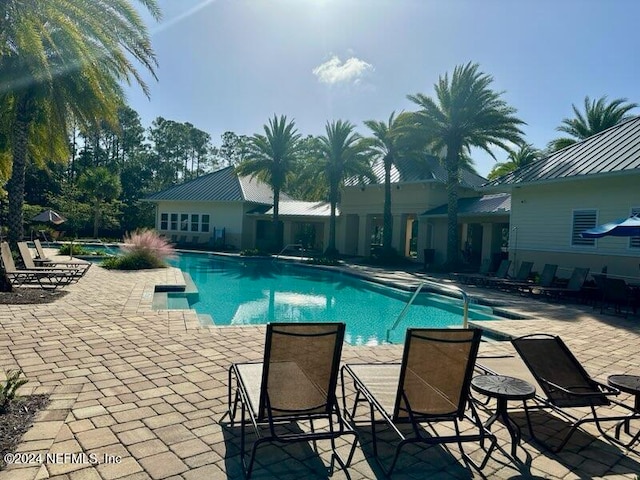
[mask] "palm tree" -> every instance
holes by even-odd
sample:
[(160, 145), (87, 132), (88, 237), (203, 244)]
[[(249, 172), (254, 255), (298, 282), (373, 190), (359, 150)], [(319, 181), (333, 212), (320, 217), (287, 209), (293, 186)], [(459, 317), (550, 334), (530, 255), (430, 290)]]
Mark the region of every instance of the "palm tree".
[(346, 178), (353, 177), (366, 177), (370, 179), (374, 178), (369, 161), (368, 144), (358, 133), (354, 132), (355, 126), (347, 121), (338, 120), (332, 122), (328, 122), (325, 127), (326, 135), (319, 137), (319, 144), (320, 155), (315, 164), (316, 171), (323, 176), (329, 187), (330, 218), (329, 229), (329, 242), (325, 253), (328, 257), (337, 255), (336, 242), (336, 207), (339, 200), (340, 188)]
[(540, 157), (540, 151), (538, 150), (530, 144), (522, 144), (518, 150), (510, 152), (506, 162), (497, 163), (492, 169), (488, 175), (488, 179), (491, 180), (507, 174), (517, 169), (532, 163)]
[[(287, 122), (287, 117), (283, 115), (279, 118), (275, 115), (264, 127), (265, 135), (255, 134), (249, 139), (247, 152), (243, 160), (236, 168), (237, 174), (254, 176), (270, 185), (273, 190), (273, 221), (274, 229), (278, 229), (279, 213), (279, 203), (280, 193), (294, 169), (297, 161), (301, 136), (297, 131), (293, 120)], [(274, 248), (279, 247), (282, 239), (275, 238)], [(281, 237), (281, 232), (276, 234)]]
[(417, 121), (423, 126), (425, 135), (431, 145), (432, 151), (443, 151), (445, 156), (444, 160), (447, 173), (448, 221), (447, 250), (447, 266), (452, 269), (457, 265), (459, 256), (458, 239), (457, 206), (461, 154), (468, 153), (471, 147), (478, 147), (496, 158), (489, 146), (497, 146), (508, 151), (508, 142), (522, 143), (520, 126), (524, 123), (514, 115), (516, 110), (508, 105), (501, 97), (502, 92), (496, 92), (489, 88), (494, 78), (479, 71), (479, 64), (468, 64), (455, 67), (451, 80), (447, 74), (441, 76), (435, 86), (436, 100), (421, 94), (409, 95), (408, 98), (422, 108), (416, 114)]
[[(118, 108), (123, 102), (122, 81), (138, 83), (147, 95), (150, 91), (131, 61), (131, 57), (138, 61), (155, 76), (156, 61), (148, 33), (139, 13), (129, 0), (49, 0), (41, 2), (26, 2), (22, 0), (3, 0), (0, 5), (0, 110), (6, 121), (2, 122), (13, 169), (8, 183), (10, 240), (15, 243), (23, 235), (22, 212), (26, 160), (38, 161), (44, 157), (63, 159), (68, 155), (67, 137), (69, 121), (72, 117), (83, 127), (98, 125), (102, 120), (116, 126)], [(161, 17), (156, 0), (138, 0), (156, 20)]]
[(391, 210), (391, 169), (396, 162), (416, 153), (416, 139), (413, 116), (402, 112), (397, 118), (392, 111), (387, 123), (381, 121), (369, 120), (363, 123), (372, 131), (374, 137), (370, 139), (370, 150), (373, 156), (381, 159), (384, 167), (384, 189), (385, 193), (383, 215), (383, 249), (386, 254), (390, 253), (392, 246), (393, 220)]
[(627, 103), (627, 98), (619, 98), (607, 103), (607, 97), (603, 96), (597, 100), (591, 101), (587, 95), (584, 101), (584, 114), (578, 110), (576, 106), (571, 104), (576, 118), (564, 118), (559, 126), (556, 130), (569, 134), (571, 138), (564, 137), (556, 139), (550, 142), (548, 147), (552, 152), (559, 150), (607, 129), (629, 118), (628, 112), (639, 105), (635, 103)]
[(121, 185), (119, 176), (105, 167), (97, 167), (88, 170), (82, 174), (78, 180), (78, 184), (81, 189), (87, 193), (93, 206), (94, 220), (94, 225), (93, 236), (97, 238), (100, 222), (103, 204), (117, 198), (121, 192)]

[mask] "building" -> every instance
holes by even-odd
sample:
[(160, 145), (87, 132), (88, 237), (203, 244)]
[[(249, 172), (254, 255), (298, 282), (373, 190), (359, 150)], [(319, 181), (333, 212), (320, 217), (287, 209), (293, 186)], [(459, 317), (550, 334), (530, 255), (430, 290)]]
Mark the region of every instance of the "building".
[[(270, 186), (253, 177), (238, 176), (231, 166), (149, 195), (145, 200), (156, 204), (156, 228), (160, 234), (164, 235), (180, 246), (202, 246), (240, 250), (266, 247), (272, 216), (273, 192)], [(283, 225), (284, 244), (304, 244), (305, 248), (322, 251), (328, 241), (329, 204), (322, 202), (296, 202), (284, 193), (280, 193), (279, 215)]]
[(608, 273), (636, 277), (640, 276), (640, 237), (605, 237), (598, 239), (581, 238), (581, 232), (600, 224), (626, 217), (634, 213), (640, 213), (640, 117), (635, 117), (486, 184), (484, 189), (491, 192), (511, 193), (509, 256), (517, 261), (527, 260), (535, 262), (535, 269), (542, 268), (544, 263), (555, 263), (569, 270), (576, 266), (589, 267), (593, 273), (607, 266)]

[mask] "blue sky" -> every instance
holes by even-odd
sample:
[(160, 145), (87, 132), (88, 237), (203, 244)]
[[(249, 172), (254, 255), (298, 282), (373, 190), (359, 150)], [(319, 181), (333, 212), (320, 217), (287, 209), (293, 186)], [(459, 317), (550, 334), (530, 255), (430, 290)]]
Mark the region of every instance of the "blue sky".
[[(248, 135), (258, 132), (274, 113), (294, 119), (301, 134), (323, 135), (326, 122), (339, 119), (352, 121), (363, 135), (369, 133), (362, 121), (373, 119), (386, 121), (392, 111), (416, 110), (405, 95), (419, 93), (431, 96), (438, 77), (469, 61), (479, 63), (482, 71), (494, 77), (493, 88), (504, 92), (504, 99), (518, 110), (518, 116), (528, 124), (523, 127), (526, 140), (540, 148), (559, 135), (555, 130), (563, 118), (572, 116), (571, 104), (582, 106), (584, 97), (626, 98), (640, 104), (640, 37), (636, 34), (640, 3), (635, 0), (158, 0), (164, 15), (162, 22), (148, 24), (159, 63), (157, 82), (145, 75), (152, 91), (149, 101), (135, 85), (128, 90), (129, 104), (140, 114), (146, 127), (158, 116), (190, 123), (211, 134), (215, 145), (225, 131)], [(478, 172), (486, 176), (495, 161), (483, 152), (472, 152)], [(507, 154), (496, 150), (498, 161), (504, 160)]]

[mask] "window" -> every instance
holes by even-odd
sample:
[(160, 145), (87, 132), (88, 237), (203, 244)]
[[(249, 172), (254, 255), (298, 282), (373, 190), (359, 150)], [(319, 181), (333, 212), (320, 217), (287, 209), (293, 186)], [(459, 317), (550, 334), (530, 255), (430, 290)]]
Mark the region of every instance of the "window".
[[(629, 248), (638, 249), (640, 249), (640, 236), (629, 237)], [(631, 210), (631, 215), (636, 215), (640, 218), (640, 207), (633, 207)]]
[(178, 230), (178, 214), (174, 213), (171, 213), (170, 216), (171, 221), (170, 224), (170, 230), (174, 231)]
[(199, 214), (191, 214), (191, 226), (190, 230), (193, 232), (198, 232), (199, 222)]
[(189, 223), (189, 215), (187, 214), (181, 214), (180, 217), (180, 230), (183, 231), (188, 231)]
[(201, 219), (201, 227), (200, 231), (203, 232), (209, 232), (210, 216), (207, 214), (202, 214)]
[(166, 213), (161, 213), (160, 218), (160, 230), (167, 230), (168, 228), (168, 214)]
[(597, 222), (597, 210), (574, 210), (573, 215), (573, 227), (571, 245), (574, 246), (595, 246), (595, 239), (589, 238), (582, 238), (580, 234), (584, 231), (596, 226)]

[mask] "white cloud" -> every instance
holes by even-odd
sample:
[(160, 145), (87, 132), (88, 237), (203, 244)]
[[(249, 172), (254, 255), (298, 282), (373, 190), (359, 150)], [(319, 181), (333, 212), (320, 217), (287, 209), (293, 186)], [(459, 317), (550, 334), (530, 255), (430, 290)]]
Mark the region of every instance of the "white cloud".
[(316, 76), (321, 83), (333, 84), (340, 83), (346, 83), (350, 82), (356, 84), (360, 83), (361, 79), (368, 73), (374, 70), (373, 66), (363, 60), (353, 57), (349, 58), (343, 63), (335, 54), (332, 58), (313, 69), (312, 73)]

